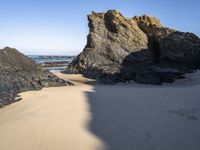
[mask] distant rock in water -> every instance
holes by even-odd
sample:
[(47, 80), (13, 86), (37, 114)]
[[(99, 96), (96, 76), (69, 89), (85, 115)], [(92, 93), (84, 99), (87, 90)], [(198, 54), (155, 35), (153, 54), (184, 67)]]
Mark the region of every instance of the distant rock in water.
[(62, 86), (71, 85), (71, 83), (63, 80), (59, 78), (53, 74), (48, 71), (43, 70), (40, 65), (39, 65), (35, 62), (22, 54), (15, 49), (12, 49), (8, 47), (5, 48), (0, 50), (0, 106), (3, 106), (11, 103), (15, 101), (18, 93), (21, 92), (32, 90), (39, 90), (44, 87), (58, 86)]
[(76, 57), (74, 56), (58, 55), (28, 55), (29, 59), (30, 58), (39, 64), (43, 66), (42, 67), (51, 72), (60, 72), (65, 71), (65, 68), (68, 67), (69, 63)]
[(69, 62), (67, 61), (61, 61), (57, 62), (45, 62), (41, 64), (44, 68), (57, 67), (64, 67), (65, 66), (66, 67)]
[(195, 34), (180, 32), (173, 29), (167, 28), (162, 25), (159, 20), (154, 17), (148, 16), (147, 15), (130, 18), (126, 18), (120, 13), (115, 10), (111, 10), (105, 13), (98, 13), (92, 12), (92, 14), (88, 16), (90, 32), (89, 33), (87, 43), (82, 53), (77, 56), (70, 64), (68, 70), (72, 73), (81, 73), (88, 77), (96, 78), (107, 83), (112, 83), (124, 81), (134, 80), (140, 83), (149, 84), (161, 84), (165, 82), (173, 82), (177, 79), (183, 78), (183, 74), (192, 70), (200, 68), (200, 39)]

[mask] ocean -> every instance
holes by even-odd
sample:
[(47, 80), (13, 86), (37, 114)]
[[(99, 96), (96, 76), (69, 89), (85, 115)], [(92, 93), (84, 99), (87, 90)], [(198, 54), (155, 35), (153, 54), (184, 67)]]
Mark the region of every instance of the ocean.
[(28, 55), (28, 57), (40, 64), (46, 69), (52, 72), (60, 72), (65, 70), (69, 64), (75, 57), (76, 56), (63, 56), (47, 55)]

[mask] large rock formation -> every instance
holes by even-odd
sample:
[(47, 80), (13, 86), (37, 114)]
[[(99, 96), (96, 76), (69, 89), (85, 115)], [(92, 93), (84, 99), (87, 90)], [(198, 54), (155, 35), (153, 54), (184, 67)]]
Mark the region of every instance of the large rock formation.
[(98, 13), (92, 12), (92, 14), (88, 16), (90, 32), (89, 33), (87, 43), (82, 53), (77, 56), (69, 66), (69, 72), (74, 73), (81, 73), (86, 76), (102, 80), (109, 83), (121, 81), (135, 80), (140, 83), (151, 84), (161, 84), (164, 82), (172, 82), (176, 79), (182, 78), (183, 73), (188, 72), (194, 69), (200, 68), (200, 40), (195, 34), (180, 32), (163, 26), (158, 19), (147, 15), (141, 16), (137, 16), (133, 18), (127, 18), (115, 10), (111, 10), (105, 13)]
[(39, 65), (29, 58), (25, 56), (19, 52), (15, 49), (12, 49), (7, 47), (5, 48), (0, 50), (0, 106), (3, 106), (11, 103), (15, 101), (18, 93), (30, 90), (38, 90), (42, 88), (43, 87), (58, 86), (62, 86), (71, 85), (71, 83), (58, 78), (58, 77), (47, 71), (44, 71)]

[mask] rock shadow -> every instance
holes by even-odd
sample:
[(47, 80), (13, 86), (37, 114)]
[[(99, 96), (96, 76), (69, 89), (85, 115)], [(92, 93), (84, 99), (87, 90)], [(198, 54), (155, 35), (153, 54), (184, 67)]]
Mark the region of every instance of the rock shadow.
[[(91, 116), (91, 121), (89, 125), (89, 130), (103, 142), (106, 150), (168, 150), (170, 149), (175, 150), (179, 149), (186, 150), (188, 149), (199, 150), (200, 147), (199, 138), (200, 121), (193, 121), (178, 117), (170, 112), (172, 110), (179, 110), (184, 104), (184, 109), (192, 110), (199, 103), (198, 98), (189, 92), (180, 96), (177, 98), (177, 89), (169, 87), (136, 84), (134, 85), (94, 85), (94, 92), (87, 92), (86, 94), (90, 106)], [(192, 100), (193, 102), (186, 106), (184, 103), (189, 101)], [(180, 88), (178, 91), (183, 91)], [(196, 114), (198, 118), (200, 116)]]

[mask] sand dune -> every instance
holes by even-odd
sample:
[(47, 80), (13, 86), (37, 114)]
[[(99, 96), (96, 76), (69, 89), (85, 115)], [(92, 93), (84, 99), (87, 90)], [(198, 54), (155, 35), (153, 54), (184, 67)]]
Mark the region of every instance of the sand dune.
[[(200, 103), (199, 99), (200, 95), (200, 72), (188, 75), (187, 79), (181, 80), (175, 83), (161, 86), (140, 85), (135, 83), (127, 85), (122, 84), (114, 85), (89, 85), (80, 83), (75, 86), (71, 87), (47, 88), (39, 91), (21, 93), (23, 100), (19, 102), (6, 107), (0, 110), (0, 150), (92, 150), (102, 150), (106, 149), (115, 150), (200, 150)], [(77, 79), (78, 76), (66, 75), (62, 75), (63, 78), (78, 81), (83, 81), (83, 78)]]

